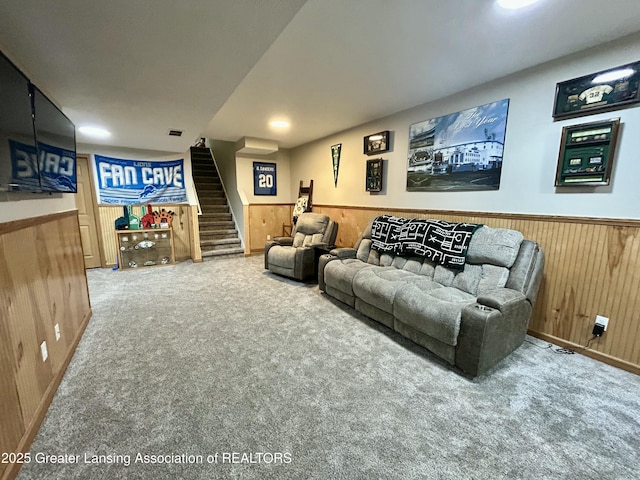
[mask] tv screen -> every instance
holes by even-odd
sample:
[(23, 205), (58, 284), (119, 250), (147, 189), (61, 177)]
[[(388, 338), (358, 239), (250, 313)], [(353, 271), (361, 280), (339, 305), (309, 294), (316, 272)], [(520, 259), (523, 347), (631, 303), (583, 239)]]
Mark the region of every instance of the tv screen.
[(37, 87), (33, 87), (34, 118), (35, 132), (37, 143), (41, 187), (43, 191), (52, 192), (77, 192), (76, 162), (76, 149), (75, 126)]
[(30, 95), (30, 81), (0, 52), (0, 191), (18, 191), (37, 192), (41, 190), (34, 130), (32, 102)]

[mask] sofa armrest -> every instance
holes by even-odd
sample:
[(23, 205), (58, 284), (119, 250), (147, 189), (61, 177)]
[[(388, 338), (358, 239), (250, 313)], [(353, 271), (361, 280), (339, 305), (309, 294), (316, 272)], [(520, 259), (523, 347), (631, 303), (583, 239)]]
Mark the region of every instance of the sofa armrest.
[(273, 242), (279, 245), (286, 246), (292, 246), (293, 244), (293, 237), (274, 237)]
[(326, 284), (324, 278), (324, 271), (327, 264), (332, 261), (341, 259), (337, 256), (330, 253), (328, 254), (324, 254), (320, 256), (318, 264), (318, 284), (320, 290), (326, 292)]
[(526, 298), (524, 294), (515, 290), (504, 288), (496, 288), (488, 291), (478, 296), (477, 301), (478, 303), (498, 310), (501, 312), (506, 312), (514, 304), (522, 301), (526, 301)]
[(515, 350), (524, 342), (532, 309), (531, 305), (524, 295), (514, 290), (506, 289), (497, 289), (478, 297), (478, 302), (467, 305), (462, 312), (460, 330), (457, 341), (455, 360), (455, 364), (466, 373), (474, 377), (486, 372)]
[(330, 253), (335, 256), (341, 259), (352, 258), (356, 258), (357, 250), (353, 248), (344, 247), (342, 248), (337, 248), (333, 249)]

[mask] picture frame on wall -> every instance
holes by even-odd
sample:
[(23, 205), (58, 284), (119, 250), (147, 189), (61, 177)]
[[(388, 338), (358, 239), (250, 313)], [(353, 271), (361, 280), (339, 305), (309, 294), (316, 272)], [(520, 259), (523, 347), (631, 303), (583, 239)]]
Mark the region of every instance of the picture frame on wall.
[(254, 184), (254, 195), (268, 195), (273, 196), (277, 195), (277, 188), (276, 167), (276, 163), (254, 162), (253, 161)]
[(553, 119), (560, 119), (586, 115), (599, 112), (617, 109), (627, 105), (640, 102), (640, 61), (557, 83), (553, 112)]
[(563, 128), (555, 182), (555, 187), (580, 186), (600, 186), (609, 185), (614, 159), (620, 123), (620, 117), (604, 121), (600, 121), (568, 126)]
[(363, 153), (367, 155), (373, 155), (389, 151), (390, 147), (389, 142), (389, 131), (384, 131), (369, 135), (364, 137), (364, 149)]
[(366, 191), (371, 192), (380, 192), (382, 189), (382, 183), (383, 161), (382, 157), (377, 159), (367, 160), (366, 165)]

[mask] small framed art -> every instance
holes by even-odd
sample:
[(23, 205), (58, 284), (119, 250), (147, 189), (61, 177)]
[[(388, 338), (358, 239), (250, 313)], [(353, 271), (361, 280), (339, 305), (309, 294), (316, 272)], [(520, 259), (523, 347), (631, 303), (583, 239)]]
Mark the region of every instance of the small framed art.
[(366, 191), (373, 192), (380, 192), (382, 189), (382, 180), (383, 160), (380, 158), (378, 159), (367, 160), (366, 165)]
[(367, 136), (364, 137), (364, 154), (368, 155), (372, 155), (380, 153), (389, 151), (389, 131), (383, 131), (378, 133)]

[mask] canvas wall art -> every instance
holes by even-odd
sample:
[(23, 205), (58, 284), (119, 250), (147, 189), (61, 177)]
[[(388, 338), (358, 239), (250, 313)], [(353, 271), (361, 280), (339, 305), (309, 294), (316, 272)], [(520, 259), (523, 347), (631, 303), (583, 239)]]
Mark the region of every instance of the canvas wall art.
[(509, 98), (410, 125), (407, 176), (407, 191), (493, 190), (499, 190), (508, 110)]

